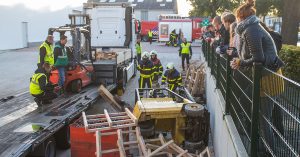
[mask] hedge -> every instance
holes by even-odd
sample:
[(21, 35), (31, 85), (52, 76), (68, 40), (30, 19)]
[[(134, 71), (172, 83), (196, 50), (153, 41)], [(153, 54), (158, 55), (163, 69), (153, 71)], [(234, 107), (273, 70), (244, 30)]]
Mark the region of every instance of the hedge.
[(283, 75), (295, 81), (300, 83), (300, 47), (295, 46), (291, 45), (283, 45), (283, 46), (280, 52), (279, 53), (279, 57), (284, 61), (285, 65), (283, 68)]

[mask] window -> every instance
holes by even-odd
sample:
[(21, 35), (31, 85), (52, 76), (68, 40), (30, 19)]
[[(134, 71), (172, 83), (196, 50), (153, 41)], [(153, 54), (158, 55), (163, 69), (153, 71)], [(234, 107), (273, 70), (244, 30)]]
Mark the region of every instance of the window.
[(147, 21), (148, 19), (148, 11), (141, 11), (141, 20), (143, 20)]

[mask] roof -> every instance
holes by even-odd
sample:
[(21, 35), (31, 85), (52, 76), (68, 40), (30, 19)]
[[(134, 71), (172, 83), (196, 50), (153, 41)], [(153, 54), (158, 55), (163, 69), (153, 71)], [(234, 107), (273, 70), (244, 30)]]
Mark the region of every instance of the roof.
[(113, 3), (114, 2), (131, 2), (135, 10), (174, 10), (176, 14), (178, 12), (177, 5), (177, 0), (88, 0), (88, 2), (101, 2), (105, 3), (109, 2)]

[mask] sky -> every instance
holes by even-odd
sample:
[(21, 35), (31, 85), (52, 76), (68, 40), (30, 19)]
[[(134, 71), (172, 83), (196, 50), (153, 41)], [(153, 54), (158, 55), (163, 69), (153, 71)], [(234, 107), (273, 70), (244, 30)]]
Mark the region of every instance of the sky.
[[(43, 0), (1, 0), (0, 3), (0, 5), (5, 6), (12, 6), (20, 4), (24, 5), (26, 8), (39, 11), (55, 11), (60, 10), (67, 7), (79, 7), (83, 5), (81, 4), (87, 1), (87, 0)], [(187, 0), (178, 0), (178, 4), (179, 14), (183, 16), (188, 16), (188, 13), (191, 8), (192, 8), (190, 4), (185, 1)]]

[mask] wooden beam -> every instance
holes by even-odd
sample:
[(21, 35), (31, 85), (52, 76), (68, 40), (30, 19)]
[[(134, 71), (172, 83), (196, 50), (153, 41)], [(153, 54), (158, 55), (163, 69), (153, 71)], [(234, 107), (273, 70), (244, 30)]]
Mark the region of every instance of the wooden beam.
[(112, 128), (113, 123), (112, 125), (112, 120), (111, 120), (109, 115), (106, 109), (104, 109), (104, 113), (108, 124), (110, 128), (111, 126)]
[(149, 153), (147, 157), (150, 157), (155, 155), (167, 147), (171, 144), (175, 142), (172, 140), (170, 140), (170, 141), (164, 144), (157, 149), (152, 152), (151, 153), (150, 155)]
[(115, 101), (112, 94), (102, 85), (101, 84), (98, 90), (103, 99), (107, 101), (118, 111), (122, 111), (122, 106)]

